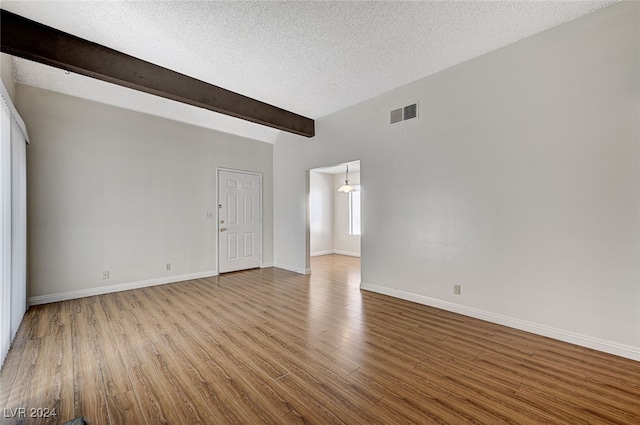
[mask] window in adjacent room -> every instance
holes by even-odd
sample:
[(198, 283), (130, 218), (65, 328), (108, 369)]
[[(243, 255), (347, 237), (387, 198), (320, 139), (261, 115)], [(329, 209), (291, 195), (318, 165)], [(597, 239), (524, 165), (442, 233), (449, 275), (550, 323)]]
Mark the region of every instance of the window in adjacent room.
[(361, 235), (361, 208), (360, 185), (354, 185), (356, 192), (349, 192), (349, 235)]

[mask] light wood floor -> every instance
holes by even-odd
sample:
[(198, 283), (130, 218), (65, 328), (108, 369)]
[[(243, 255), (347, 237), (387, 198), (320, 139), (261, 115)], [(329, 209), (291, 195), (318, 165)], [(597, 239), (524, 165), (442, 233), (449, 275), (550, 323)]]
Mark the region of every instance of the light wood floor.
[[(393, 424), (405, 423), (482, 424), (514, 423), (523, 424), (640, 424), (640, 363), (412, 303), (359, 290), (359, 259), (332, 255), (313, 258), (311, 278), (275, 268), (232, 273), (217, 277), (80, 299), (30, 308), (0, 374), (0, 408), (40, 408), (57, 409), (57, 418), (26, 419), (24, 423), (61, 423), (83, 414), (90, 424), (278, 424), (301, 423)], [(22, 423), (20, 419), (2, 418), (1, 424)]]

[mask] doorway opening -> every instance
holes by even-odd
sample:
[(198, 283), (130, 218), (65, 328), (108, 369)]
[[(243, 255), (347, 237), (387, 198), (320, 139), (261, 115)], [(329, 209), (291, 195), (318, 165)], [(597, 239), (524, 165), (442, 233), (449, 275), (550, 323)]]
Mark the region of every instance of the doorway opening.
[[(362, 191), (360, 167), (360, 160), (312, 169), (308, 171), (307, 206), (307, 236), (306, 240), (307, 262), (307, 270), (311, 269), (313, 262), (311, 258), (330, 255), (361, 257), (361, 237), (362, 231), (361, 220), (362, 206), (361, 197)], [(346, 179), (355, 190), (348, 193), (338, 192), (338, 188), (344, 185)]]

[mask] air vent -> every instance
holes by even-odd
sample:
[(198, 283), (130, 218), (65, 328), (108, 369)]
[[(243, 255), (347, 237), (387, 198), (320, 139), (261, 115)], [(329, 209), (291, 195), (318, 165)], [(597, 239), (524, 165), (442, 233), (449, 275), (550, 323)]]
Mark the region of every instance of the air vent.
[(390, 124), (394, 124), (403, 120), (403, 108), (400, 108), (395, 110), (391, 111), (390, 116)]
[(418, 117), (418, 103), (413, 103), (415, 104), (408, 105), (404, 107), (393, 110), (390, 113), (390, 124), (395, 124), (399, 122), (408, 120), (413, 119)]
[(414, 103), (414, 104), (406, 106), (403, 109), (404, 113), (403, 116), (403, 120), (405, 120), (412, 119), (417, 117), (417, 103)]

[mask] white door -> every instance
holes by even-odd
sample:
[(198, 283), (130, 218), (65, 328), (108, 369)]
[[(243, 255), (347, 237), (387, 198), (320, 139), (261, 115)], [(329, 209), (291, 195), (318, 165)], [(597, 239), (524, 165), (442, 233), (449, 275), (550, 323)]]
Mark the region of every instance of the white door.
[(261, 219), (260, 214), (261, 176), (256, 174), (219, 170), (218, 175), (218, 201), (219, 207), (218, 220), (219, 240), (218, 247), (219, 257), (218, 272), (222, 273), (260, 267), (261, 257)]

